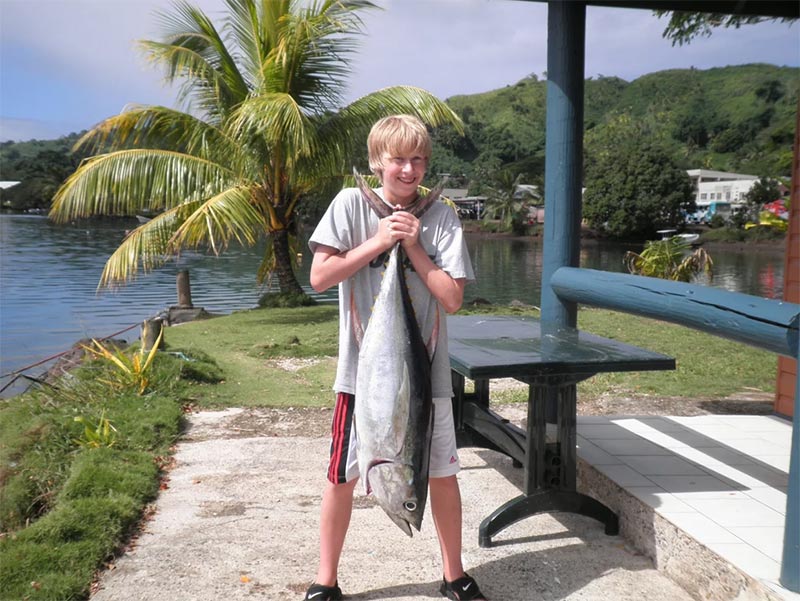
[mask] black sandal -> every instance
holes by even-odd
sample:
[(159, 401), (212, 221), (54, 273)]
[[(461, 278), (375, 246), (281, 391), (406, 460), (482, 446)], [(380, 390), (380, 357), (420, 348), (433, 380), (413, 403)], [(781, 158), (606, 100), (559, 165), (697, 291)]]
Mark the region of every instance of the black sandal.
[(341, 589), (338, 586), (338, 582), (332, 586), (328, 586), (316, 584), (312, 584), (307, 591), (304, 601), (340, 601), (343, 597)]
[(451, 600), (456, 601), (487, 601), (486, 597), (482, 594), (475, 580), (466, 573), (464, 576), (452, 582), (449, 582), (443, 579), (440, 589), (441, 594)]

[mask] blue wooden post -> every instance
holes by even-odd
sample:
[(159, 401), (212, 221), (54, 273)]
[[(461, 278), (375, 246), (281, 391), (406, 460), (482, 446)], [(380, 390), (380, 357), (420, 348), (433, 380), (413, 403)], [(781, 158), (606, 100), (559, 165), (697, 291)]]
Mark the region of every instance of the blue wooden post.
[[(787, 501), (780, 582), (785, 588), (800, 594), (800, 369), (798, 369), (795, 391), (794, 409), (787, 496)], [(799, 367), (800, 365), (800, 345), (798, 345), (797, 356)]]
[(541, 303), (542, 324), (576, 327), (577, 305), (573, 302), (560, 300), (551, 287), (550, 278), (558, 268), (566, 266), (578, 267), (579, 262), (580, 240), (582, 171), (585, 21), (586, 8), (584, 3), (564, 0), (551, 0), (548, 4), (548, 69), (546, 125), (545, 206)]

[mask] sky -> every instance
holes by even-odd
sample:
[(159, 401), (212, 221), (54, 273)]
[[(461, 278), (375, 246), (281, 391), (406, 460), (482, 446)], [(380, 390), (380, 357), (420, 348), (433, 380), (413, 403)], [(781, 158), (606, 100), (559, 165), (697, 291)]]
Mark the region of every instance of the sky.
[[(131, 104), (157, 104), (176, 108), (177, 89), (164, 83), (162, 71), (147, 62), (136, 41), (161, 37), (156, 11), (170, 8), (170, 0), (0, 0), (0, 140), (50, 139), (87, 129)], [(346, 102), (383, 87), (404, 84), (422, 87), (443, 99), (462, 94), (480, 93), (510, 85), (534, 73), (541, 78), (546, 70), (547, 3), (512, 0), (374, 0), (382, 9), (364, 13), (365, 34), (354, 60)], [(671, 68), (706, 68), (759, 62), (800, 67), (800, 25), (771, 22), (734, 29), (716, 29), (710, 38), (696, 38), (690, 45), (674, 46), (661, 35), (667, 21), (645, 10), (587, 7), (585, 77), (616, 76), (631, 81), (644, 74)], [(190, 0), (218, 24), (224, 11), (224, 0)]]

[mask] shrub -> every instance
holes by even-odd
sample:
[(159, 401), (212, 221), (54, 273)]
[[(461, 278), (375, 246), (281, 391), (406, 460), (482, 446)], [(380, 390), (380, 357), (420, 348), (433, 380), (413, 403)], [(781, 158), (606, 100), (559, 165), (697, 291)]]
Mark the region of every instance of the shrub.
[(258, 306), (262, 308), (292, 308), (317, 305), (317, 301), (304, 293), (286, 292), (281, 292), (277, 293), (266, 293), (258, 300)]

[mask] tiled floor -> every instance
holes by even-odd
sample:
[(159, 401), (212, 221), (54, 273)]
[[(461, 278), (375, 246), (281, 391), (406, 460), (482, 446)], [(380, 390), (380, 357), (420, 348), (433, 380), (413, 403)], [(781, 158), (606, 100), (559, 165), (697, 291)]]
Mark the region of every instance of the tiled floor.
[(781, 587), (779, 581), (783, 544), (792, 423), (773, 416), (706, 415), (691, 417), (646, 416), (642, 417), (578, 416), (578, 455), (647, 504), (689, 535), (750, 575), (760, 580), (786, 600), (800, 601), (800, 596)]

